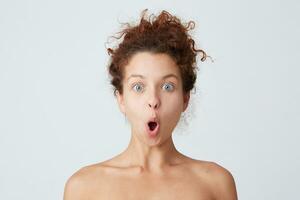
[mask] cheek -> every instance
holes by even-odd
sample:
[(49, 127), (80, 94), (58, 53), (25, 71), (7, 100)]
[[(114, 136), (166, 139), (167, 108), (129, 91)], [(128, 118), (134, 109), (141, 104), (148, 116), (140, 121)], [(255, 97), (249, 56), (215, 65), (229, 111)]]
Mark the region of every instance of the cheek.
[(162, 119), (162, 128), (168, 133), (172, 133), (177, 124), (180, 119), (182, 108), (182, 102), (179, 98), (175, 97), (176, 98), (170, 98), (170, 97), (163, 102), (164, 106), (162, 106), (162, 111), (161, 115)]
[(143, 102), (141, 98), (139, 98), (132, 96), (127, 96), (126, 101), (125, 99), (125, 104), (126, 114), (129, 119), (134, 121), (138, 119), (143, 119), (143, 118), (141, 110), (143, 106)]
[(177, 110), (181, 110), (181, 109), (183, 105), (183, 99), (179, 97), (180, 95), (172, 95), (164, 97), (164, 99), (162, 99), (163, 109), (165, 108), (166, 109), (172, 111), (173, 109), (173, 111)]
[(180, 117), (182, 110), (183, 104), (183, 100), (181, 98), (175, 97), (170, 97), (163, 100), (165, 101), (161, 102), (165, 105), (163, 106), (162, 107), (163, 113), (165, 118), (170, 119), (172, 119), (172, 121), (178, 121), (176, 120)]

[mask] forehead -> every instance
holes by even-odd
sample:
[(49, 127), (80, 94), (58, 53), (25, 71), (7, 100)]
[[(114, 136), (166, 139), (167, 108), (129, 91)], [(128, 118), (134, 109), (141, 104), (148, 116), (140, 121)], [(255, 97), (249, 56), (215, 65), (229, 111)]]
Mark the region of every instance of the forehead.
[(154, 78), (157, 77), (157, 78), (165, 76), (167, 74), (173, 74), (180, 78), (180, 75), (179, 68), (175, 62), (168, 54), (162, 53), (161, 53), (139, 52), (132, 56), (132, 57), (129, 62), (125, 67), (125, 79), (126, 79), (133, 74), (139, 74), (145, 77), (150, 77)]

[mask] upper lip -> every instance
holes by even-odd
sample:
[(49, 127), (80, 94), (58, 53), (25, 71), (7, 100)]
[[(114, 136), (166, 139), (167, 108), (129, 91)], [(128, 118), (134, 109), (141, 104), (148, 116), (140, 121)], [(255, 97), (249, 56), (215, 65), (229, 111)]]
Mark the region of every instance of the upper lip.
[(154, 122), (159, 123), (159, 121), (158, 117), (154, 116), (156, 117), (151, 117), (148, 121), (147, 123)]

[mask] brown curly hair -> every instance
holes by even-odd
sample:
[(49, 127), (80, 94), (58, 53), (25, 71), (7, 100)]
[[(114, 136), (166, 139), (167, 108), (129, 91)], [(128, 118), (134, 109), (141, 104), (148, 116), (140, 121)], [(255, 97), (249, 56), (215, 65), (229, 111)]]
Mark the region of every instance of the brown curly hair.
[(186, 94), (191, 91), (194, 87), (197, 75), (196, 74), (196, 56), (198, 51), (202, 53), (201, 61), (203, 62), (207, 56), (205, 52), (201, 49), (195, 49), (195, 42), (188, 33), (188, 31), (194, 29), (195, 24), (192, 20), (187, 23), (182, 23), (176, 16), (172, 16), (169, 12), (163, 10), (158, 16), (150, 15), (148, 20), (144, 18), (148, 9), (144, 9), (142, 13), (139, 25), (132, 26), (128, 23), (122, 24), (126, 26), (122, 31), (118, 32), (119, 37), (111, 36), (117, 40), (124, 36), (123, 40), (116, 49), (107, 48), (108, 53), (111, 57), (108, 69), (111, 78), (110, 82), (114, 88), (114, 96), (118, 90), (119, 94), (123, 94), (123, 86), (122, 82), (123, 78), (124, 67), (129, 61), (132, 56), (138, 52), (165, 53), (172, 57), (178, 66), (179, 67), (182, 80), (182, 86), (184, 94)]

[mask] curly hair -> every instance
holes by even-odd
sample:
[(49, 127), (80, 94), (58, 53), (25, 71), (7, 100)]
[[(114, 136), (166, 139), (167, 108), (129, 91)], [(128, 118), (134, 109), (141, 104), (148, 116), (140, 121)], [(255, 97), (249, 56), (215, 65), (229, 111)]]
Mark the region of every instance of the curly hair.
[(124, 66), (126, 66), (133, 55), (139, 52), (164, 53), (168, 54), (172, 58), (173, 58), (180, 70), (182, 81), (182, 86), (184, 94), (186, 94), (191, 91), (194, 87), (197, 75), (196, 72), (197, 67), (196, 64), (196, 57), (198, 52), (202, 53), (201, 62), (205, 61), (207, 54), (201, 49), (195, 49), (195, 42), (188, 33), (188, 31), (194, 29), (195, 25), (194, 21), (190, 21), (187, 23), (181, 23), (180, 19), (164, 10), (157, 16), (151, 14), (148, 19), (144, 18), (148, 8), (142, 11), (140, 23), (134, 26), (128, 23), (122, 24), (126, 26), (122, 31), (118, 32), (119, 37), (112, 36), (116, 39), (120, 39), (124, 36), (123, 40), (115, 49), (107, 48), (108, 53), (111, 57), (108, 67), (109, 74), (111, 75), (111, 80), (110, 82), (114, 88), (114, 96), (118, 90), (119, 94), (123, 94), (123, 84), (122, 84), (124, 73)]

